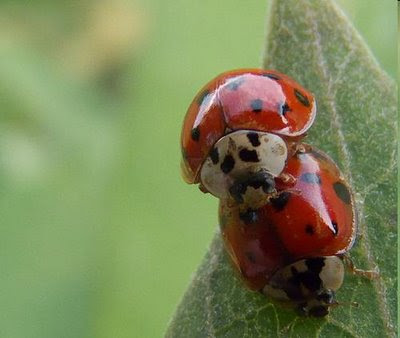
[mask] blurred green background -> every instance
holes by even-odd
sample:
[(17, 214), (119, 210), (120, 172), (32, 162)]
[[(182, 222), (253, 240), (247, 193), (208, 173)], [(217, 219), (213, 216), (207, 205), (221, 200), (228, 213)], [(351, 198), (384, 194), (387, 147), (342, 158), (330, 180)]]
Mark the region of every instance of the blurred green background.
[[(205, 0), (201, 1), (174, 0), (130, 1), (40, 1), (30, 2), (5, 0), (0, 3), (0, 186), (1, 190), (0, 285), (0, 337), (160, 337), (216, 229), (217, 201), (181, 181), (179, 165), (180, 156), (179, 141), (181, 122), (192, 97), (203, 84), (218, 73), (233, 68), (260, 66), (265, 30), (266, 1)], [(396, 74), (396, 55), (397, 4), (391, 0), (343, 0), (339, 2), (365, 38), (384, 69), (394, 78)]]

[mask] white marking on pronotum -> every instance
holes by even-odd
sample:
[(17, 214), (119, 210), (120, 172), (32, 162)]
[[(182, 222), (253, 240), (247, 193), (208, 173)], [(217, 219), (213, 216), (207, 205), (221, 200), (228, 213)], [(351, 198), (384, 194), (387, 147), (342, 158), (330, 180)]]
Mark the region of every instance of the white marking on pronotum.
[[(229, 198), (229, 189), (238, 178), (247, 176), (263, 170), (275, 177), (279, 176), (285, 167), (288, 152), (286, 144), (281, 137), (274, 134), (250, 130), (239, 130), (228, 134), (217, 141), (209, 155), (206, 159), (201, 168), (200, 177), (202, 183), (210, 193), (219, 198), (224, 199)], [(250, 133), (258, 137), (259, 145), (253, 145), (249, 139), (248, 134)], [(241, 152), (251, 153), (251, 159), (246, 160)], [(212, 151), (217, 151), (218, 162), (213, 161)], [(229, 161), (223, 162), (229, 157)]]

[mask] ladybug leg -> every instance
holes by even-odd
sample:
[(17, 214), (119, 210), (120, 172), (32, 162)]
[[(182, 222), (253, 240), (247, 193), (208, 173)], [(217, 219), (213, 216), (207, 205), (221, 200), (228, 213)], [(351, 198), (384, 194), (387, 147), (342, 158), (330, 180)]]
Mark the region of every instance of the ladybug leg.
[(201, 192), (205, 193), (209, 193), (209, 192), (205, 186), (201, 183), (199, 183), (198, 187)]
[(356, 230), (357, 232), (357, 237), (355, 237), (359, 240), (357, 241), (363, 241), (364, 235), (361, 228), (363, 227), (359, 226), (358, 226)]
[(349, 302), (343, 302), (339, 301), (341, 302), (335, 300), (335, 302), (329, 306), (333, 307), (342, 306), (346, 306), (359, 307), (359, 303), (353, 301)]
[(293, 142), (289, 144), (289, 153), (293, 155), (292, 156), (296, 155), (298, 153), (307, 153), (311, 152), (313, 148), (312, 147), (311, 145), (299, 142)]
[(364, 270), (356, 268), (352, 260), (349, 256), (345, 254), (345, 255), (341, 256), (346, 266), (350, 271), (352, 273), (356, 275), (362, 276), (371, 280), (379, 277), (379, 272), (377, 268), (373, 270)]
[[(289, 152), (293, 154), (293, 156), (297, 154), (298, 153), (308, 153), (312, 151), (312, 146), (309, 145), (304, 143), (293, 143), (289, 145), (290, 150)], [(284, 184), (291, 185), (291, 186), (295, 185), (296, 181), (296, 179), (293, 175), (283, 172), (276, 178), (279, 180)]]
[(295, 144), (295, 154), (300, 153), (308, 153), (312, 151), (312, 146), (308, 144), (302, 143), (297, 143), (299, 144)]
[(246, 224), (251, 224), (257, 222), (259, 218), (258, 215), (258, 210), (253, 210), (255, 209), (248, 208), (247, 210), (239, 212), (239, 216), (242, 221)]
[(283, 198), (283, 196), (288, 196), (291, 194), (297, 195), (301, 195), (301, 191), (297, 189), (289, 188), (285, 189), (280, 190), (271, 196), (270, 200), (273, 199)]
[(282, 183), (287, 184), (292, 186), (295, 185), (296, 181), (296, 179), (293, 175), (286, 173), (283, 172), (277, 177)]

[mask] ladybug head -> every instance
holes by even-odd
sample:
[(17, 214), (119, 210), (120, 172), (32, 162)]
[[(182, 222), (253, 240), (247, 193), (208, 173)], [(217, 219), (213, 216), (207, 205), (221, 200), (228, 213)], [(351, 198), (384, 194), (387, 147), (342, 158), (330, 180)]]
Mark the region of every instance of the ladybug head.
[(274, 178), (280, 175), (286, 163), (288, 153), (286, 144), (281, 137), (269, 133), (250, 130), (238, 130), (224, 136), (217, 141), (211, 150), (201, 168), (200, 175), (200, 179), (203, 189), (209, 192), (220, 199), (233, 199), (238, 203), (245, 203), (253, 206), (262, 205), (268, 196), (275, 191), (275, 185)]
[(326, 256), (324, 257), (314, 257), (297, 261), (277, 271), (263, 290), (265, 294), (276, 299), (292, 301), (298, 305), (298, 308), (303, 315), (318, 317), (325, 317), (329, 312), (330, 307), (339, 305), (335, 298), (335, 293), (341, 287), (344, 276), (344, 268), (341, 259), (336, 256)]

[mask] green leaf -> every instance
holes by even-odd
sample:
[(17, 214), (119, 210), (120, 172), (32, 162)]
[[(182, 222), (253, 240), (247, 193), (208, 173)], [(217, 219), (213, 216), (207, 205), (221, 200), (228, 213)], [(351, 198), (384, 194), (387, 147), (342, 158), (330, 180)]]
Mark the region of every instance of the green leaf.
[(347, 273), (343, 287), (338, 292), (338, 302), (355, 301), (360, 305), (356, 308), (348, 305), (337, 306), (326, 319), (298, 317), (293, 309), (271, 301), (260, 294), (247, 290), (236, 276), (227, 258), (218, 232), (175, 313), (166, 333), (168, 337), (393, 337), (397, 335), (396, 210), (397, 201), (396, 180), (396, 166), (397, 132), (396, 127), (397, 91), (394, 83), (380, 68), (363, 41), (334, 2), (329, 0), (275, 0), (272, 4), (270, 14), (270, 25), (264, 66), (287, 73), (315, 94), (318, 106), (317, 119), (307, 138), (307, 142), (330, 154), (338, 163), (356, 193), (357, 207), (359, 219), (359, 240), (350, 253), (358, 268), (370, 269), (377, 268), (380, 273), (379, 277), (372, 281)]

